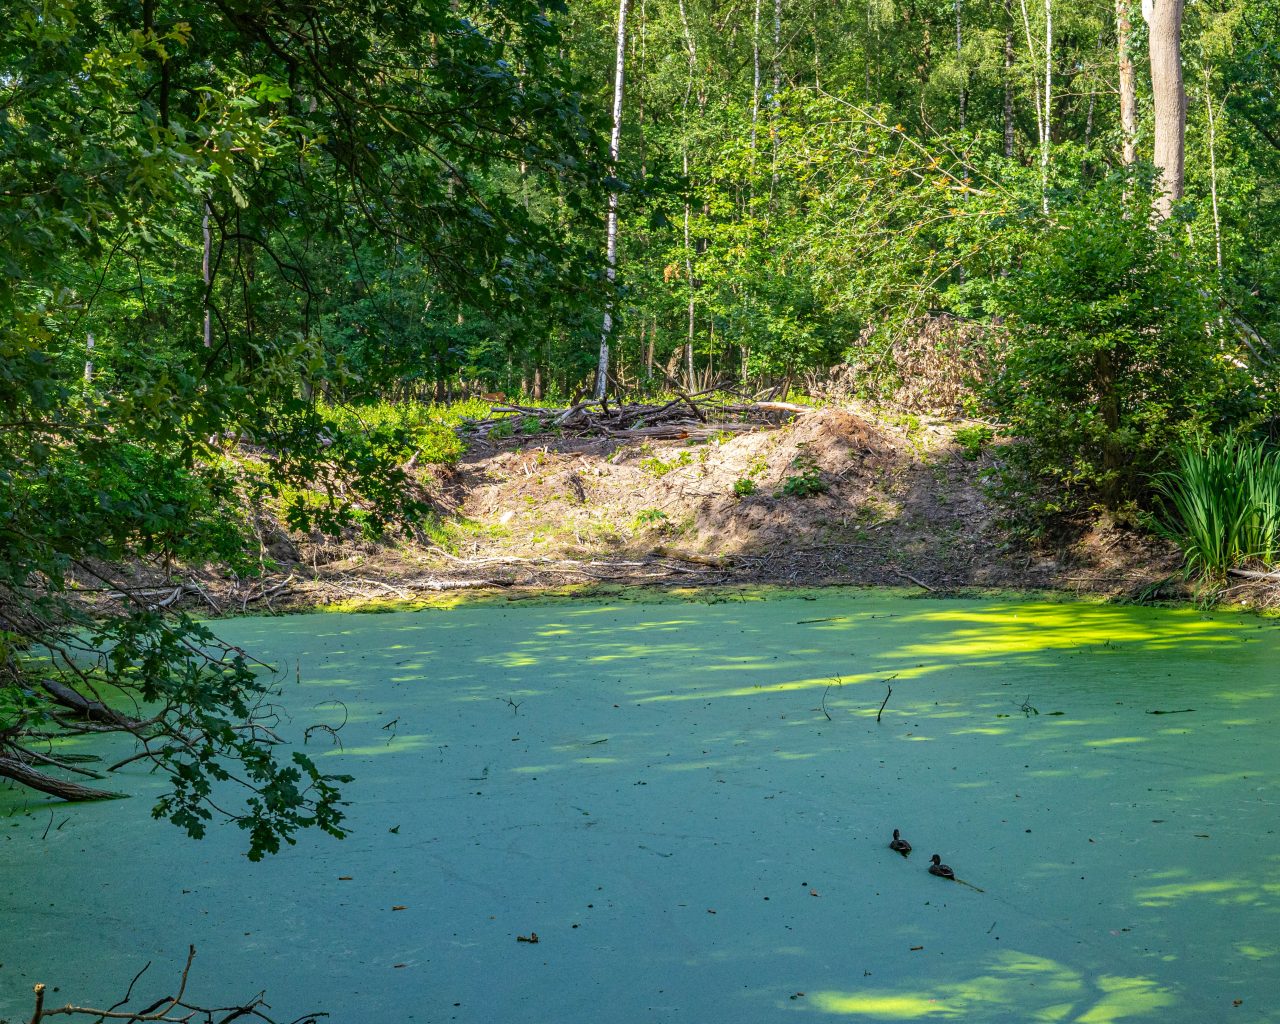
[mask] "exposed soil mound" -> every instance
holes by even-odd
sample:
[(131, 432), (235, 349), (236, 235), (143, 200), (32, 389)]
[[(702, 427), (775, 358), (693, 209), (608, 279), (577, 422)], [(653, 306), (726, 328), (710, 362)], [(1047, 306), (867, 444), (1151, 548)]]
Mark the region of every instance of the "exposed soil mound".
[(472, 449), (446, 490), (470, 525), (460, 552), (492, 582), (495, 567), (503, 564), (512, 583), (619, 578), (619, 567), (638, 580), (700, 575), (703, 581), (913, 583), (941, 590), (970, 586), (1065, 587), (1126, 593), (1172, 570), (1167, 550), (1123, 543), (1062, 545), (1061, 550), (1032, 552), (1011, 544), (982, 483), (995, 455), (966, 458), (952, 436), (957, 422), (905, 414), (878, 417), (856, 408), (830, 408), (803, 414), (788, 424), (694, 442), (543, 439)]
[(485, 546), (530, 548), (550, 554), (579, 556), (594, 545), (636, 553), (659, 551), (723, 557), (772, 547), (789, 538), (814, 537), (857, 516), (868, 495), (900, 474), (904, 463), (893, 440), (871, 422), (844, 410), (821, 410), (777, 429), (730, 434), (708, 443), (653, 442), (616, 447), (610, 442), (529, 448), (492, 454), (472, 453), (453, 488), (463, 514), (475, 521), (497, 523)]

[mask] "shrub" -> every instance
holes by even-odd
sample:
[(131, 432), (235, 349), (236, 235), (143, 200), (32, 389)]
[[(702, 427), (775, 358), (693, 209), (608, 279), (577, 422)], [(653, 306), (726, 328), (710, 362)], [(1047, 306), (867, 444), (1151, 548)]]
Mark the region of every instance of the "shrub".
[(1158, 532), (1177, 543), (1182, 550), (1188, 572), (1202, 576), (1223, 576), (1228, 569), (1255, 559), (1274, 566), (1280, 551), (1280, 452), (1261, 443), (1229, 439), (1186, 445), (1176, 451), (1176, 469), (1159, 474), (1153, 481), (1161, 506), (1155, 521)]
[(956, 430), (954, 436), (957, 443), (961, 446), (963, 458), (968, 461), (976, 461), (994, 436), (993, 430), (989, 427), (980, 424), (963, 427)]
[(822, 479), (818, 466), (811, 463), (802, 463), (797, 467), (799, 472), (786, 478), (781, 489), (783, 495), (803, 498), (826, 492), (829, 486)]
[(672, 470), (693, 464), (693, 455), (687, 451), (681, 451), (677, 457), (671, 460), (665, 460), (655, 455), (641, 460), (638, 467), (656, 479), (660, 479)]
[[(458, 420), (445, 416), (442, 407), (413, 403), (370, 402), (358, 405), (318, 405), (316, 411), (321, 420), (332, 427), (333, 434), (361, 438), (360, 444), (375, 454), (402, 463), (415, 455), (419, 464), (455, 465), (465, 447), (451, 424)], [(498, 436), (496, 425), (492, 436)]]
[(660, 509), (652, 508), (646, 508), (639, 511), (633, 519), (633, 529), (656, 528), (661, 528), (668, 525), (668, 515)]
[(743, 477), (735, 481), (733, 485), (733, 493), (740, 498), (747, 497), (755, 493), (758, 488), (757, 482), (749, 477)]
[(1030, 477), (1049, 478), (1069, 500), (1098, 496), (1112, 509), (1139, 495), (1141, 486), (1163, 451), (1243, 412), (1237, 396), (1250, 394), (1249, 383), (1212, 329), (1218, 323), (1209, 292), (1211, 275), (1199, 272), (1182, 223), (1148, 224), (1149, 190), (1132, 175), (1111, 177), (1054, 211), (1055, 221), (1005, 283), (998, 298), (1008, 331), (995, 376), (988, 381), (987, 398), (1012, 432), (1029, 442), (1009, 451)]

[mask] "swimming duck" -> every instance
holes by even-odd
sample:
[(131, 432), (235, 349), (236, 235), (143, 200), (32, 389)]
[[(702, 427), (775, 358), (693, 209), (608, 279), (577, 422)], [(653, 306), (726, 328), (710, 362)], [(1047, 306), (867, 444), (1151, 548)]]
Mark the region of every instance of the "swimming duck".
[(932, 857), (932, 861), (928, 869), (930, 874), (952, 880), (955, 880), (955, 876), (951, 867), (942, 863), (939, 855), (935, 853)]
[(893, 850), (902, 854), (905, 858), (912, 850), (911, 844), (906, 840), (901, 838), (899, 830), (895, 828), (893, 831), (893, 837), (889, 847)]

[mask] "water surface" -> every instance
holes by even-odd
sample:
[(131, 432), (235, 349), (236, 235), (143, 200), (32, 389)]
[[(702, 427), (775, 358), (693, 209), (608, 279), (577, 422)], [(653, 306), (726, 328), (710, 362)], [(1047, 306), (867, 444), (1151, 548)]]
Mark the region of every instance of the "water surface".
[[(881, 591), (837, 590), (730, 599), (506, 602), (380, 615), (313, 615), (218, 622), (219, 633), (280, 667), (295, 740), (309, 723), (346, 721), (340, 749), (311, 740), (326, 769), (352, 773), (349, 839), (310, 836), (262, 865), (246, 862), (242, 834), (223, 827), (201, 843), (148, 816), (156, 781), (140, 771), (121, 780), (138, 798), (69, 809), (36, 803), (0, 824), (0, 1018), (26, 1019), (33, 981), (61, 987), (53, 1001), (112, 1002), (148, 960), (151, 997), (170, 988), (190, 942), (199, 948), (192, 997), (222, 1003), (265, 989), (280, 1018), (326, 1009), (335, 1021), (615, 1022), (828, 1020), (1155, 1021), (1280, 1020), (1280, 850), (1276, 847), (1280, 624), (1240, 615), (1007, 600), (916, 600)], [(934, 850), (983, 893), (926, 874)], [(917, 847), (907, 861), (885, 847), (894, 826)]]

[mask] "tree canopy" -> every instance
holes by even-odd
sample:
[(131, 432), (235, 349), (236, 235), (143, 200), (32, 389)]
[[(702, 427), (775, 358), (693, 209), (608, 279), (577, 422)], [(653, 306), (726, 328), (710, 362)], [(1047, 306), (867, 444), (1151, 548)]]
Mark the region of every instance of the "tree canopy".
[[(65, 729), (125, 728), (174, 782), (156, 810), (198, 835), (215, 810), (210, 784), (233, 777), (248, 786), (245, 807), (226, 811), (250, 831), (251, 856), (274, 849), (301, 824), (341, 832), (338, 790), (306, 757), (274, 758), (269, 679), (189, 616), (168, 617), (154, 595), (139, 595), (127, 614), (95, 614), (93, 592), (132, 591), (120, 568), (131, 558), (244, 561), (241, 494), (246, 487), (286, 496), (286, 520), (297, 529), (394, 524), (414, 508), (403, 487), (407, 440), (395, 430), (330, 430), (315, 401), (320, 391), (386, 385), (416, 338), (385, 334), (344, 345), (354, 324), (397, 315), (397, 282), (410, 278), (418, 320), (432, 307), (520, 302), (570, 275), (577, 256), (563, 223), (582, 209), (598, 178), (596, 135), (580, 104), (553, 11), (535, 2), (121, 3), (65, 1), (19, 4), (0, 28), (0, 247), (6, 268), (0, 291), (0, 773), (49, 791), (79, 795), (40, 770), (64, 762), (40, 738)], [(456, 368), (457, 346), (442, 337), (414, 352), (414, 366), (434, 356), (438, 374)], [(223, 456), (228, 443), (252, 438), (263, 470), (249, 477)], [(588, 281), (561, 301), (570, 307), (591, 290)]]

